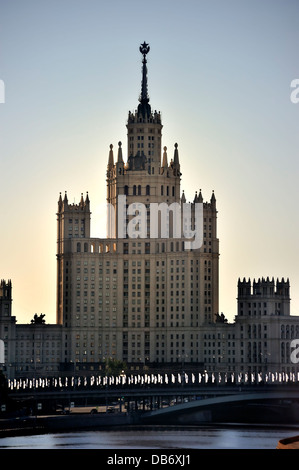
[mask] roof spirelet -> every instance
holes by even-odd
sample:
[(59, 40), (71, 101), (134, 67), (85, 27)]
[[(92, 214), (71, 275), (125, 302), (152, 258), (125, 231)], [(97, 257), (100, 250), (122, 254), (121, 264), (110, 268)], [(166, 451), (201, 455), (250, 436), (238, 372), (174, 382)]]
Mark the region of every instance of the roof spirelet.
[(162, 168), (166, 168), (168, 167), (167, 152), (167, 148), (165, 145), (163, 155), (162, 165)]
[(176, 142), (174, 146), (175, 147), (174, 154), (174, 166), (178, 166), (179, 164), (179, 158), (178, 149), (178, 145)]
[(122, 147), (122, 142), (119, 141), (118, 144), (119, 145), (118, 152), (118, 157), (117, 162), (119, 163), (123, 163), (122, 149), (121, 145)]
[(110, 148), (108, 162), (108, 169), (112, 169), (114, 165), (113, 147), (113, 146), (114, 145), (110, 144)]

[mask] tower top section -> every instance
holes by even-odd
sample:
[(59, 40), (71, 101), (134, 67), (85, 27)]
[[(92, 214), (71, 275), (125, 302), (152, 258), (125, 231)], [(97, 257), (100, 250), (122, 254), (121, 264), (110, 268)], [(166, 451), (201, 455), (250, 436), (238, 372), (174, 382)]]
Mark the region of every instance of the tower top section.
[(0, 282), (0, 300), (11, 300), (12, 296), (12, 285), (11, 280), (7, 280), (9, 281), (7, 283), (3, 278)]
[(138, 114), (142, 114), (143, 118), (147, 117), (148, 118), (150, 117), (151, 113), (151, 107), (149, 103), (148, 87), (147, 80), (147, 68), (146, 64), (147, 64), (146, 56), (149, 52), (150, 51), (150, 47), (144, 40), (144, 43), (140, 45), (140, 46), (139, 50), (143, 56), (142, 65), (142, 72), (141, 93), (139, 99), (140, 103), (138, 107)]
[(146, 124), (150, 123), (153, 124), (157, 124), (161, 126), (161, 117), (160, 112), (156, 111), (152, 112), (151, 106), (149, 103), (148, 87), (147, 68), (147, 61), (146, 57), (150, 50), (150, 46), (145, 42), (139, 46), (139, 50), (143, 56), (142, 65), (142, 71), (141, 92), (139, 96), (139, 104), (137, 108), (134, 113), (129, 112), (128, 120), (128, 124), (139, 124), (141, 123)]
[(67, 195), (67, 193), (65, 190), (65, 195), (63, 199), (61, 193), (60, 194), (58, 202), (58, 213), (69, 212), (74, 212), (74, 211), (88, 213), (90, 212), (90, 202), (89, 197), (87, 191), (85, 200), (84, 201), (83, 194), (82, 192), (81, 195), (80, 203), (76, 204), (75, 203), (71, 204), (69, 203)]
[(238, 297), (254, 297), (258, 298), (267, 297), (284, 297), (289, 298), (290, 294), (290, 288), (289, 277), (286, 281), (283, 277), (280, 281), (277, 277), (276, 283), (273, 276), (271, 280), (268, 276), (267, 278), (262, 277), (257, 280), (254, 278), (252, 283), (249, 277), (248, 282), (244, 277), (242, 281), (239, 277), (238, 284)]

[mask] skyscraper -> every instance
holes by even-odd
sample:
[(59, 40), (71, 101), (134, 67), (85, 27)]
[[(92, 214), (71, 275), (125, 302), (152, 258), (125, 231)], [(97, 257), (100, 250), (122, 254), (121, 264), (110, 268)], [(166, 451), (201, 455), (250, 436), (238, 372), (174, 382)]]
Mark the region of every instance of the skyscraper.
[[(140, 47), (142, 58), (142, 76), (139, 103), (135, 112), (129, 112), (127, 123), (127, 159), (125, 163), (121, 141), (115, 155), (112, 143), (109, 148), (107, 171), (107, 239), (90, 238), (90, 203), (88, 195), (77, 204), (69, 204), (67, 196), (60, 196), (58, 204), (57, 283), (57, 323), (65, 327), (65, 347), (62, 353), (64, 362), (76, 361), (94, 365), (109, 357), (133, 363), (152, 363), (199, 362), (199, 327), (204, 324), (213, 323), (218, 312), (218, 271), (219, 245), (217, 237), (217, 219), (216, 200), (213, 192), (209, 202), (204, 202), (200, 189), (195, 192), (194, 200), (187, 204), (185, 196), (180, 187), (181, 177), (181, 167), (177, 142), (174, 146), (171, 158), (166, 146), (162, 146), (162, 122), (160, 112), (152, 110), (148, 94), (147, 57), (150, 47), (145, 42)], [(199, 231), (200, 246), (189, 241), (195, 239)], [(197, 205), (201, 209), (200, 218), (196, 218)]]

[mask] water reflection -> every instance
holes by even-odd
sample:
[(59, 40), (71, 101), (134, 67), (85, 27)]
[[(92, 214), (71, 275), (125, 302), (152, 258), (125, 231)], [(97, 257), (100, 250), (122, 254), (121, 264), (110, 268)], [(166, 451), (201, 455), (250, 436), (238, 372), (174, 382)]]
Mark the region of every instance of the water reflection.
[(26, 436), (0, 438), (0, 448), (12, 449), (53, 449), (61, 448), (84, 449), (170, 449), (174, 448), (189, 449), (275, 449), (279, 440), (299, 433), (297, 428), (268, 428), (234, 426), (232, 427), (197, 427), (165, 428), (161, 427), (111, 431), (96, 431)]

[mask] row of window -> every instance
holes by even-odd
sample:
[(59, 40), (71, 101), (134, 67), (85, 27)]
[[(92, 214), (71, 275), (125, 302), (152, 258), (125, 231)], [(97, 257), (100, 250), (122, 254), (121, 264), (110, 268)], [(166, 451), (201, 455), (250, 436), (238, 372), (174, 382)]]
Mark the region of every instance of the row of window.
[[(131, 195), (135, 196), (137, 195), (139, 196), (144, 195), (148, 196), (151, 195), (151, 190), (150, 185), (146, 185), (145, 189), (145, 193), (143, 193), (141, 185), (133, 185), (132, 189), (132, 193), (130, 195), (129, 186), (125, 184), (124, 189), (124, 195), (128, 196)], [(168, 184), (165, 188), (164, 185), (161, 185), (161, 196), (170, 196), (170, 194), (173, 198), (175, 195), (175, 186), (168, 186)]]
[[(138, 141), (144, 141), (144, 136), (142, 135), (138, 135), (137, 138)], [(155, 141), (154, 136), (148, 136), (148, 140), (150, 141), (154, 141), (154, 139)], [(134, 141), (134, 137), (132, 136), (130, 136), (129, 139), (129, 141)], [(142, 129), (141, 132), (143, 132)]]
[(294, 339), (299, 338), (299, 325), (290, 325), (286, 324), (288, 325), (281, 325), (281, 339)]

